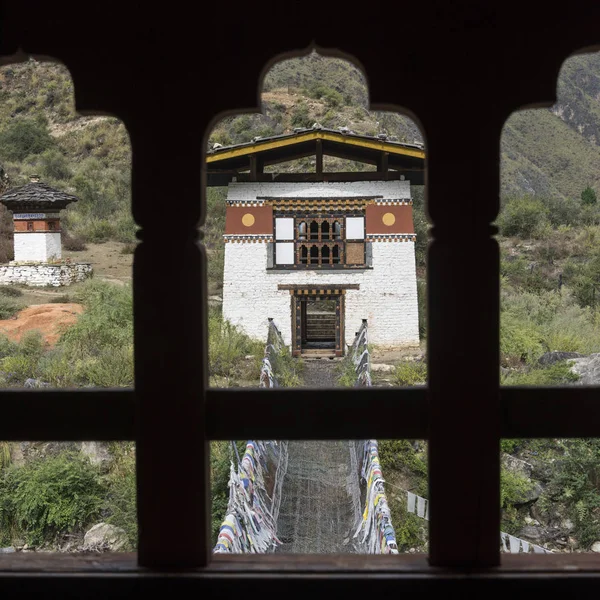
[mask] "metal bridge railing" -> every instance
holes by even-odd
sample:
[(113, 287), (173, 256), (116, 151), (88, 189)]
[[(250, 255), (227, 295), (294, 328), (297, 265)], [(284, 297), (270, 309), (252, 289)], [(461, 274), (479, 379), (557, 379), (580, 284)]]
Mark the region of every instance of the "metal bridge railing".
[[(361, 521), (358, 525), (354, 538), (361, 536), (361, 541), (365, 546), (368, 553), (398, 553), (397, 541), (392, 523), (390, 511), (384, 488), (384, 482), (378, 452), (378, 444), (376, 440), (365, 440), (361, 477), (366, 486), (366, 493), (365, 506)], [(372, 383), (370, 372), (370, 355), (368, 345), (368, 331), (367, 320), (364, 318), (348, 355), (355, 366), (356, 378), (355, 387), (360, 386), (371, 387)]]
[(370, 373), (370, 356), (368, 348), (368, 333), (367, 320), (363, 319), (360, 329), (356, 334), (354, 342), (349, 352), (350, 358), (355, 366), (356, 378), (355, 387), (368, 387), (372, 385)]
[[(221, 526), (213, 553), (263, 553), (272, 552), (279, 543), (276, 534), (281, 485), (281, 471), (285, 472), (285, 462), (287, 462), (287, 449), (283, 444), (272, 441), (266, 442), (248, 441), (245, 453), (236, 471), (232, 461), (229, 482), (230, 494), (226, 516)], [(270, 496), (267, 490), (268, 487), (272, 489)], [(271, 482), (270, 487), (267, 480)]]
[[(287, 469), (287, 441), (257, 441), (249, 440), (247, 444), (245, 453), (236, 470), (231, 462), (229, 486), (230, 493), (226, 517), (221, 526), (213, 553), (262, 553), (273, 552), (280, 543), (276, 535), (278, 517), (281, 500), (281, 489), (284, 475)], [(277, 387), (277, 359), (284, 345), (283, 336), (270, 318), (266, 347), (260, 374), (260, 387), (265, 388)]]
[(281, 333), (275, 324), (272, 318), (268, 318), (269, 323), (267, 339), (267, 343), (265, 349), (265, 355), (262, 362), (260, 377), (260, 388), (268, 388), (279, 387), (276, 376), (277, 370), (277, 361), (280, 353), (285, 344)]

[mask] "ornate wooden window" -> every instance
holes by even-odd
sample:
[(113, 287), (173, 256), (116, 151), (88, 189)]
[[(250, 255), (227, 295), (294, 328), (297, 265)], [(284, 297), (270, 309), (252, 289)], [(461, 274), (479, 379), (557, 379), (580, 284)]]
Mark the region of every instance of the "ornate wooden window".
[(314, 269), (339, 267), (358, 268), (366, 266), (366, 256), (364, 227), (365, 220), (363, 215), (319, 214), (292, 216), (275, 216), (275, 258), (272, 262), (274, 268), (303, 268)]

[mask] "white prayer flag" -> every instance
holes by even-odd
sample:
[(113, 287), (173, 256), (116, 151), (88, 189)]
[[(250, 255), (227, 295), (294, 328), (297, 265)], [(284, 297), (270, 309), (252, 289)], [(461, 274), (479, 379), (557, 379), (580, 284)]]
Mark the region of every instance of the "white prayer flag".
[(530, 546), (528, 542), (524, 540), (521, 540), (521, 544), (522, 546), (523, 552), (528, 553), (529, 551)]
[(427, 500), (427, 505), (426, 509), (425, 518), (427, 520), (429, 520), (429, 506), (430, 502), (428, 501)]
[(508, 534), (501, 532), (501, 541), (505, 552), (508, 552), (507, 539)]
[(543, 548), (537, 545), (533, 545), (534, 552), (537, 553), (546, 553), (546, 550)]
[(509, 534), (508, 536), (509, 540), (510, 549), (510, 553), (519, 553), (520, 547), (520, 539), (513, 536)]
[(425, 499), (421, 497), (417, 496), (417, 516), (418, 516), (422, 518), (425, 516)]
[(415, 512), (415, 507), (416, 495), (410, 492), (407, 492), (408, 497), (407, 504), (407, 511), (413, 513)]

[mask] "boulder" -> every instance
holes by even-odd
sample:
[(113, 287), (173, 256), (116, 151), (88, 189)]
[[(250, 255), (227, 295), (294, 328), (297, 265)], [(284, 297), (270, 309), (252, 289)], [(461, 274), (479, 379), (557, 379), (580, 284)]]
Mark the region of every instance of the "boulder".
[(593, 543), (590, 549), (592, 552), (596, 553), (600, 553), (600, 541), (597, 541)]
[(576, 384), (583, 385), (598, 385), (600, 382), (600, 353), (596, 353), (588, 356), (573, 359), (573, 364), (571, 368), (571, 371), (580, 377)]
[(46, 388), (50, 387), (50, 384), (37, 379), (29, 378), (25, 380), (24, 385), (25, 388)]
[(379, 363), (372, 363), (371, 366), (371, 371), (376, 372), (392, 372), (395, 370), (395, 366), (387, 364)]
[(554, 351), (552, 352), (548, 352), (544, 354), (539, 358), (538, 363), (543, 366), (548, 366), (561, 361), (584, 357), (584, 355), (574, 352), (568, 352)]
[(107, 443), (97, 442), (81, 442), (80, 451), (87, 456), (91, 463), (95, 465), (103, 465), (111, 461), (111, 456), (109, 452)]
[(120, 551), (126, 546), (127, 542), (126, 532), (122, 529), (106, 523), (98, 523), (86, 532), (84, 537), (83, 550), (88, 551)]
[(525, 461), (506, 453), (502, 453), (501, 460), (504, 467), (508, 470), (527, 479), (530, 484), (529, 489), (523, 493), (517, 501), (518, 504), (523, 504), (531, 502), (538, 499), (541, 495), (543, 491), (543, 488), (539, 482), (532, 479), (533, 465)]
[(502, 453), (501, 461), (504, 467), (510, 471), (516, 473), (530, 479), (533, 471), (533, 465), (523, 460), (517, 458), (507, 453)]

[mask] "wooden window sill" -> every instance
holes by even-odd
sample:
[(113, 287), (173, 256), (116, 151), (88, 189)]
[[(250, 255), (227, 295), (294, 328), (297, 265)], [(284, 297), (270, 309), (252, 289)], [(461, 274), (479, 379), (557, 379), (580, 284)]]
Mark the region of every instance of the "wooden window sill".
[(210, 566), (202, 569), (175, 569), (153, 570), (137, 566), (137, 553), (71, 554), (57, 553), (33, 552), (29, 553), (17, 553), (0, 557), (0, 579), (11, 576), (34, 574), (67, 574), (106, 573), (128, 575), (167, 574), (177, 573), (194, 577), (219, 577), (225, 575), (234, 576), (248, 574), (275, 576), (282, 574), (297, 575), (365, 576), (372, 577), (377, 575), (400, 578), (415, 576), (444, 579), (468, 576), (472, 578), (502, 578), (506, 576), (542, 574), (554, 576), (571, 576), (575, 573), (589, 574), (600, 580), (600, 555), (591, 553), (522, 554), (518, 555), (503, 554), (501, 558), (502, 564), (497, 567), (476, 569), (435, 567), (430, 565), (426, 554), (372, 555), (341, 554), (321, 555), (314, 554), (300, 555), (271, 554), (267, 555), (213, 555)]

